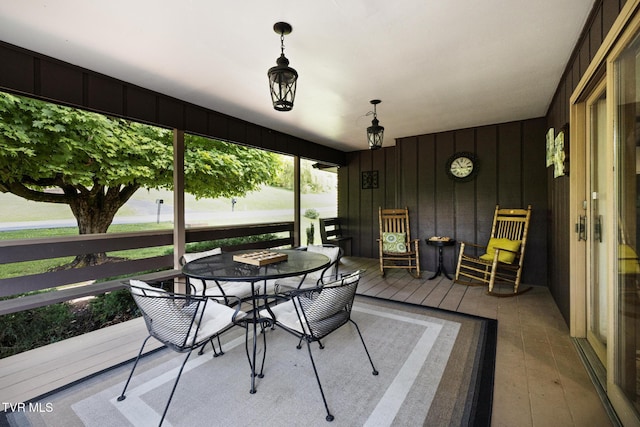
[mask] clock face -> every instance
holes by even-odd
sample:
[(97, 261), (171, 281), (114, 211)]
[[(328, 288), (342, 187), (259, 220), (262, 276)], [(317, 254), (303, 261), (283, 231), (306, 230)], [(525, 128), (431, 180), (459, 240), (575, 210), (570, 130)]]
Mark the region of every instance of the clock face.
[(448, 176), (455, 181), (464, 182), (472, 180), (478, 174), (478, 163), (477, 158), (474, 153), (466, 152), (459, 152), (450, 157), (447, 162), (446, 171)]
[(459, 157), (454, 159), (450, 166), (450, 170), (453, 175), (459, 178), (464, 178), (470, 175), (473, 171), (474, 166), (473, 162), (470, 158), (466, 157)]

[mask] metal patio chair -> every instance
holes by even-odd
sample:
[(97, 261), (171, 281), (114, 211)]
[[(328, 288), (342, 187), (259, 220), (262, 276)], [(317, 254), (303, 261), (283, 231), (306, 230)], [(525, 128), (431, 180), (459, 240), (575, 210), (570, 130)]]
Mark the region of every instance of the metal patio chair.
[(344, 252), (342, 248), (336, 245), (330, 244), (325, 244), (321, 245), (310, 245), (305, 248), (299, 248), (305, 251), (323, 254), (330, 258), (331, 263), (324, 269), (316, 272), (310, 273), (305, 276), (300, 276), (287, 278), (276, 280), (275, 289), (275, 293), (282, 293), (294, 289), (299, 289), (319, 286), (325, 283), (336, 280), (339, 276), (339, 264)]
[(285, 294), (286, 302), (269, 307), (261, 312), (261, 316), (275, 318), (275, 324), (291, 334), (299, 338), (298, 349), (302, 347), (302, 341), (306, 342), (309, 355), (327, 414), (326, 420), (331, 421), (335, 418), (330, 412), (311, 350), (311, 343), (322, 339), (350, 321), (355, 326), (372, 368), (372, 375), (378, 375), (358, 325), (351, 318), (351, 312), (356, 290), (360, 277), (361, 272), (357, 271), (341, 279), (319, 287), (293, 290)]
[[(224, 354), (218, 337), (246, 314), (240, 310), (240, 303), (236, 304), (234, 309), (209, 297), (172, 293), (151, 286), (144, 282), (136, 280), (131, 280), (128, 286), (133, 297), (143, 316), (149, 334), (143, 342), (122, 392), (116, 401), (121, 401), (127, 398), (125, 394), (146, 344), (151, 337), (155, 338), (168, 348), (179, 353), (187, 353), (181, 366), (163, 412), (159, 425), (163, 423), (168, 409), (185, 365), (193, 350), (203, 347), (210, 341), (214, 350), (214, 357)], [(220, 351), (216, 351), (213, 340), (217, 338)]]
[[(242, 299), (253, 297), (252, 286), (250, 282), (205, 280), (192, 278), (187, 278), (191, 293), (198, 295), (211, 296), (215, 296), (222, 299), (226, 304), (231, 306), (236, 301), (236, 297)], [(182, 266), (191, 261), (209, 256), (214, 256), (222, 254), (221, 248), (217, 248), (207, 251), (186, 253), (181, 257), (180, 262)], [(275, 293), (275, 285), (274, 281), (268, 281), (261, 287), (264, 294)]]

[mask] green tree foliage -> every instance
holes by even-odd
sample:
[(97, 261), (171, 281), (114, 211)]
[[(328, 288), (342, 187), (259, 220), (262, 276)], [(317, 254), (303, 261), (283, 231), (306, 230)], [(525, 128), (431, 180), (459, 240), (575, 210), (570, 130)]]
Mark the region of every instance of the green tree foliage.
[[(336, 179), (335, 174), (318, 170), (313, 168), (313, 162), (302, 160), (300, 167), (301, 193), (305, 194), (320, 193), (326, 192), (336, 188)], [(294, 168), (293, 161), (289, 158), (282, 156), (280, 159), (280, 165), (278, 169), (278, 173), (274, 176), (272, 183), (276, 186), (293, 191), (294, 185)]]
[[(139, 188), (173, 189), (173, 136), (170, 130), (150, 126), (0, 92), (0, 191), (9, 192), (32, 201), (68, 204), (77, 220), (80, 234), (105, 233), (117, 212)], [(247, 192), (255, 190), (262, 184), (270, 182), (280, 164), (275, 154), (188, 134), (185, 138), (185, 191), (199, 197), (221, 197), (244, 196)], [(98, 256), (75, 259), (80, 264), (95, 264), (103, 261), (104, 254)]]

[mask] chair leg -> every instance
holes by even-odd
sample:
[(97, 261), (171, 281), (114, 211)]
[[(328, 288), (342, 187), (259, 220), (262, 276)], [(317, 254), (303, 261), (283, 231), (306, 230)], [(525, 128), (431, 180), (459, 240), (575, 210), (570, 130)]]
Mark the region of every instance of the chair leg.
[(308, 351), (312, 365), (317, 381), (323, 401), (325, 408), (327, 412), (326, 421), (334, 421), (334, 416), (330, 413), (326, 399), (320, 380), (314, 360), (312, 355), (310, 343), (309, 341), (306, 341)]
[(117, 399), (117, 401), (122, 401), (126, 399), (126, 397), (125, 393), (128, 386), (135, 370), (144, 348), (151, 335), (149, 335), (143, 342), (135, 361), (129, 376), (126, 382), (122, 392), (120, 396)]
[(460, 272), (462, 260), (463, 257), (465, 244), (461, 243), (459, 251), (458, 259), (455, 276), (456, 283), (459, 279)]
[(366, 353), (371, 365), (373, 370), (372, 373), (374, 375), (378, 375), (379, 373), (375, 367), (369, 352), (362, 335), (360, 330), (359, 327), (356, 322), (351, 319), (349, 319), (351, 323), (353, 323), (358, 333)]
[(168, 400), (161, 418), (159, 425), (159, 427), (162, 425), (172, 399), (178, 383), (184, 368), (191, 354), (191, 350), (185, 358), (180, 369), (174, 384)]
[[(300, 338), (298, 345), (296, 347), (298, 350), (302, 348), (302, 344), (303, 338)], [(326, 347), (322, 344), (321, 340), (318, 340), (319, 347), (320, 349), (324, 349)]]

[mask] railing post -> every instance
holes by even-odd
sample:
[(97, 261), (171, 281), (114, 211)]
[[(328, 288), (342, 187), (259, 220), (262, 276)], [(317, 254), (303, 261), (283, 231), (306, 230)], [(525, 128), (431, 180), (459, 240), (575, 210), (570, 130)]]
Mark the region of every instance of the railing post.
[[(184, 153), (185, 149), (184, 134), (183, 130), (174, 129), (173, 134), (173, 163), (174, 167), (173, 178), (174, 220), (173, 239), (174, 269), (180, 269), (180, 259), (184, 253), (185, 249), (186, 236), (185, 229), (184, 188), (185, 184), (184, 171)], [(174, 292), (186, 292), (186, 286), (183, 281), (175, 280)]]
[(301, 183), (300, 172), (301, 168), (300, 163), (300, 156), (294, 156), (294, 246), (296, 247), (301, 246)]

